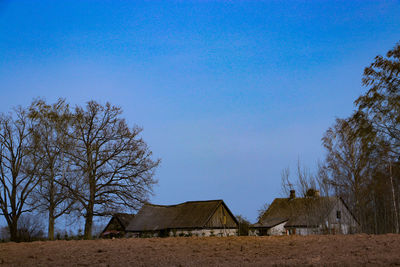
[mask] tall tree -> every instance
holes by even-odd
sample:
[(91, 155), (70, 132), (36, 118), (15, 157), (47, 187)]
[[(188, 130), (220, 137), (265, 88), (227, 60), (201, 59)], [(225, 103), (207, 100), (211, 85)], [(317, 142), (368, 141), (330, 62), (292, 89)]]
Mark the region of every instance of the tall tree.
[(363, 85), (368, 88), (367, 93), (359, 97), (355, 102), (358, 108), (358, 111), (366, 115), (366, 116), (379, 136), (390, 144), (390, 151), (399, 158), (400, 156), (400, 44), (397, 44), (392, 50), (388, 51), (386, 57), (377, 56), (372, 64), (364, 70)]
[(36, 169), (40, 160), (36, 154), (36, 149), (33, 145), (31, 133), (30, 135), (31, 123), (25, 110), (21, 108), (16, 108), (14, 116), (2, 114), (0, 117), (0, 205), (1, 213), (7, 222), (10, 233), (10, 237), (12, 241), (18, 241), (18, 221), (20, 217), (24, 212), (30, 211), (34, 208), (27, 205), (27, 201), (32, 192), (39, 182), (39, 178), (35, 175)]
[[(369, 89), (365, 94), (359, 97), (355, 102), (358, 108), (357, 114), (365, 114), (364, 116), (372, 126), (377, 135), (384, 145), (383, 149), (387, 151), (386, 158), (385, 171), (380, 170), (381, 175), (378, 177), (382, 177), (382, 173), (387, 173), (385, 181), (389, 179), (392, 202), (392, 208), (394, 212), (395, 232), (399, 232), (399, 218), (398, 207), (400, 203), (400, 177), (393, 175), (392, 166), (398, 166), (400, 159), (400, 42), (394, 48), (387, 52), (386, 57), (381, 56), (377, 56), (372, 64), (368, 67), (364, 69), (363, 85)], [(360, 132), (361, 136), (365, 136), (365, 132)]]
[(32, 196), (32, 200), (40, 208), (41, 212), (47, 213), (48, 217), (48, 238), (54, 241), (54, 232), (55, 220), (59, 217), (69, 212), (74, 202), (67, 189), (62, 185), (68, 174), (68, 164), (65, 157), (66, 151), (72, 149), (71, 144), (68, 139), (68, 132), (70, 128), (71, 114), (65, 100), (59, 99), (56, 103), (49, 105), (43, 100), (34, 100), (29, 109), (29, 115), (33, 122), (31, 131), (34, 136), (33, 140), (35, 140), (37, 149), (36, 153), (41, 157), (41, 163), (37, 169), (37, 175), (41, 178), (39, 184), (34, 190)]
[(81, 205), (85, 222), (84, 237), (90, 240), (92, 231), (93, 217), (107, 215), (114, 210), (123, 207), (137, 209), (148, 197), (156, 181), (153, 177), (155, 168), (159, 165), (160, 161), (151, 159), (152, 154), (147, 145), (140, 136), (141, 129), (136, 126), (129, 128), (125, 120), (120, 117), (122, 110), (108, 103), (103, 106), (93, 101), (89, 101), (84, 109), (76, 106), (74, 117), (72, 138), (74, 143), (74, 149), (68, 154), (75, 176), (66, 185), (77, 200)]
[[(369, 188), (374, 170), (378, 167), (381, 162), (380, 150), (378, 148), (379, 139), (377, 139), (375, 134), (366, 124), (360, 125), (360, 116), (357, 121), (353, 118), (345, 119), (337, 119), (335, 124), (327, 130), (322, 140), (325, 148), (327, 150), (325, 175), (329, 175), (331, 184), (335, 190), (336, 194), (342, 197), (354, 212), (362, 226), (368, 227), (366, 221), (367, 217), (366, 206), (369, 205)], [(362, 127), (369, 128), (369, 136), (360, 136), (359, 132)]]

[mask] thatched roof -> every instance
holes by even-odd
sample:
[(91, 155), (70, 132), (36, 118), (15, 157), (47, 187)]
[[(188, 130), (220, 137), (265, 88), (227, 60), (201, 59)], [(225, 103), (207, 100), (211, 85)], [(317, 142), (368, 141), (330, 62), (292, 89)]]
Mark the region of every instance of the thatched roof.
[(279, 198), (275, 199), (265, 213), (261, 217), (258, 223), (254, 224), (253, 227), (267, 227), (267, 228), (275, 226), (286, 221), (285, 227), (295, 227), (293, 226), (304, 227), (317, 226), (325, 220), (332, 209), (340, 199), (335, 197), (306, 197), (304, 198)]
[(135, 214), (119, 213), (117, 213), (113, 215), (120, 223), (124, 228), (126, 228), (135, 216)]
[(111, 234), (118, 234), (125, 231), (126, 228), (135, 216), (134, 214), (120, 213), (114, 213), (112, 217), (107, 225), (104, 229), (101, 234), (101, 236), (105, 236)]
[(284, 222), (288, 221), (288, 218), (281, 218), (278, 217), (274, 218), (265, 218), (264, 220), (260, 220), (260, 221), (252, 225), (254, 227), (266, 227), (268, 228), (273, 227)]
[(210, 200), (208, 201), (189, 201), (181, 204), (165, 206), (161, 205), (145, 204), (128, 226), (127, 231), (154, 231), (168, 229), (185, 229), (204, 228), (208, 222), (220, 205), (223, 205), (237, 225), (237, 221), (222, 200)]

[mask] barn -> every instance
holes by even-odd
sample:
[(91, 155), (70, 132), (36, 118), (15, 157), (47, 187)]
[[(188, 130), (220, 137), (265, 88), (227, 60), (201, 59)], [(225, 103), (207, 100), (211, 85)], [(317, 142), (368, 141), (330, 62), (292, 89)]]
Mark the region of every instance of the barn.
[(135, 215), (134, 214), (120, 213), (115, 213), (112, 217), (109, 222), (100, 235), (100, 237), (106, 238), (117, 237), (121, 237), (125, 235), (127, 227)]
[(299, 235), (322, 234), (348, 234), (356, 232), (359, 228), (359, 224), (342, 199), (338, 197), (321, 197), (318, 190), (311, 189), (307, 191), (306, 197), (296, 198), (294, 189), (288, 198), (276, 198), (262, 216), (256, 224), (252, 225), (251, 230), (251, 235), (288, 235), (295, 234)]
[(138, 237), (151, 236), (205, 236), (231, 236), (237, 234), (238, 227), (238, 223), (235, 217), (226, 205), (223, 200), (209, 200), (207, 201), (190, 201), (175, 205), (163, 205), (145, 204), (130, 223), (127, 229), (127, 236), (134, 236)]

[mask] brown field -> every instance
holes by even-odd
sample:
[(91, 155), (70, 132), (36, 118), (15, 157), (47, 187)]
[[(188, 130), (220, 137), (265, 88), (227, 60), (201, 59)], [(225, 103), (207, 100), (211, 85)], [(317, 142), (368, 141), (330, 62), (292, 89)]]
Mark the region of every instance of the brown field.
[(133, 239), (96, 240), (84, 241), (41, 241), (29, 243), (0, 243), (0, 265), (13, 266), (85, 266), (89, 265), (98, 266), (227, 266), (301, 265), (369, 266), (384, 265), (400, 265), (400, 235), (390, 234), (386, 235), (312, 236), (256, 237), (192, 237)]

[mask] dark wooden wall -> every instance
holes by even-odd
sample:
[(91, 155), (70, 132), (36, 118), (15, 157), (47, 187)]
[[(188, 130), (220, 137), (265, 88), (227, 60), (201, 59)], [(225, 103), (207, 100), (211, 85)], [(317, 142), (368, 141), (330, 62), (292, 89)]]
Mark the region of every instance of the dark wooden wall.
[(235, 223), (235, 221), (230, 214), (221, 203), (209, 221), (206, 226), (208, 228), (225, 228), (223, 227), (230, 228), (235, 228), (239, 226)]

